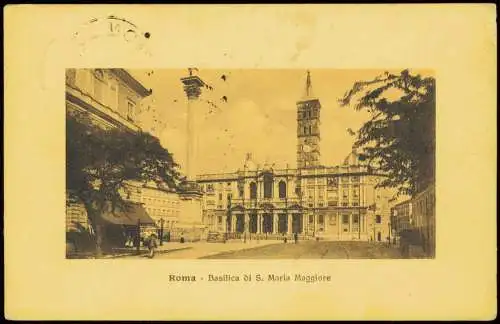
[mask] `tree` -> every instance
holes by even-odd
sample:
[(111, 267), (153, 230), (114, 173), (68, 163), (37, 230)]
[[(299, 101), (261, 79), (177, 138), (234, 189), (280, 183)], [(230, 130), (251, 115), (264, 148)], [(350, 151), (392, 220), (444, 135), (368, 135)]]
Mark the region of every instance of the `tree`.
[(341, 107), (353, 104), (355, 110), (366, 110), (371, 114), (371, 118), (357, 131), (353, 148), (362, 150), (359, 155), (361, 159), (367, 161), (368, 165), (375, 167), (386, 176), (377, 186), (382, 187), (398, 188), (398, 194), (413, 195), (435, 180), (435, 79), (431, 77), (423, 77), (419, 75), (411, 75), (407, 69), (398, 74), (386, 73), (369, 81), (358, 81), (353, 86), (340, 100)]
[(166, 149), (162, 147), (158, 139), (147, 133), (141, 132), (137, 133), (116, 128), (105, 129), (92, 123), (88, 114), (68, 114), (66, 124), (66, 188), (70, 197), (79, 199), (85, 206), (90, 222), (95, 234), (97, 255), (101, 254), (103, 222), (100, 216), (109, 202), (113, 208), (126, 206), (119, 190), (127, 188), (126, 180), (134, 180), (144, 182), (154, 181), (158, 187), (178, 188), (183, 183), (184, 179), (177, 170), (178, 165), (174, 162), (172, 154)]

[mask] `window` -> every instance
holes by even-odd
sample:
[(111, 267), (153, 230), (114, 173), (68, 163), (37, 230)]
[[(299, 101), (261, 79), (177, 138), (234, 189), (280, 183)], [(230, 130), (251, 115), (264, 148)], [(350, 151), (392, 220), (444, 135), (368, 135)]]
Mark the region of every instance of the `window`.
[(219, 193), (219, 200), (222, 200), (222, 193)]
[(332, 188), (332, 189), (337, 187), (338, 185), (338, 179), (336, 177), (332, 177), (327, 179), (327, 186)]
[(359, 223), (359, 215), (353, 215), (353, 223), (355, 224)]
[(128, 101), (127, 115), (127, 119), (131, 121), (135, 120), (134, 119), (135, 108), (135, 104), (131, 101)]
[(102, 70), (98, 69), (96, 69), (94, 73), (95, 78), (94, 79), (94, 98), (99, 102), (104, 105), (104, 100), (103, 96), (104, 90), (107, 86), (104, 80), (104, 74)]
[(334, 215), (330, 215), (329, 218), (329, 224), (332, 225), (336, 225), (336, 216)]
[(319, 224), (324, 224), (324, 215), (319, 215), (319, 219), (318, 220)]
[(349, 224), (349, 216), (348, 214), (344, 214), (343, 216), (342, 214), (342, 223), (345, 224)]
[(250, 199), (256, 199), (257, 197), (257, 187), (255, 182), (251, 182), (250, 185)]
[(219, 224), (222, 223), (222, 216), (218, 216), (218, 222)]
[(286, 198), (287, 194), (286, 196), (286, 185), (285, 181), (280, 181), (279, 184), (279, 198)]
[(228, 194), (227, 195), (227, 200), (230, 201), (231, 201), (232, 197), (232, 194), (230, 193)]
[(309, 217), (309, 223), (313, 223), (314, 221), (314, 217), (315, 216), (311, 215)]
[(264, 177), (264, 198), (272, 198), (273, 181), (272, 176), (271, 174), (265, 174)]
[(376, 215), (376, 223), (379, 224), (381, 223), (381, 216), (380, 215)]
[(307, 128), (308, 127), (304, 126), (303, 133), (305, 135), (307, 135)]
[(313, 127), (309, 126), (309, 134), (312, 134), (312, 128)]
[(118, 103), (118, 93), (116, 81), (111, 81), (110, 86), (110, 90), (109, 92), (107, 105), (112, 108), (115, 109), (117, 109)]

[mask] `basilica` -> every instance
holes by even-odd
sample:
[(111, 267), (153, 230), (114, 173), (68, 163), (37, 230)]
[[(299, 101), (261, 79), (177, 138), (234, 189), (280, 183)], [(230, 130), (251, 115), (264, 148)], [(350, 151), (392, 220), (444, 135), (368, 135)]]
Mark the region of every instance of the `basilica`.
[(311, 87), (311, 77), (308, 71), (304, 97), (297, 102), (297, 135), (296, 169), (275, 169), (267, 164), (259, 165), (254, 162), (251, 154), (248, 153), (241, 169), (231, 173), (197, 175), (196, 181), (202, 191), (202, 219), (210, 232), (228, 233), (238, 237), (276, 238), (298, 234), (302, 238), (321, 238), (335, 240), (348, 240), (385, 241), (390, 239), (390, 200), (393, 194), (388, 189), (375, 188), (382, 175), (376, 173), (360, 160), (356, 152), (349, 152), (341, 165), (327, 166), (320, 164), (320, 120), (321, 104), (319, 99), (312, 96)]

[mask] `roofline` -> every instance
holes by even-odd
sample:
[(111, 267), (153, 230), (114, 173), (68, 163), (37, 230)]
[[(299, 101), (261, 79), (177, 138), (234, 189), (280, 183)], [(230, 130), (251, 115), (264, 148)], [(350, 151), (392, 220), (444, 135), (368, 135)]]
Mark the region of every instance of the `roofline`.
[(145, 88), (137, 79), (132, 76), (129, 72), (122, 68), (113, 68), (109, 70), (116, 75), (124, 81), (136, 91), (143, 97), (146, 97), (152, 94), (152, 90), (150, 89)]

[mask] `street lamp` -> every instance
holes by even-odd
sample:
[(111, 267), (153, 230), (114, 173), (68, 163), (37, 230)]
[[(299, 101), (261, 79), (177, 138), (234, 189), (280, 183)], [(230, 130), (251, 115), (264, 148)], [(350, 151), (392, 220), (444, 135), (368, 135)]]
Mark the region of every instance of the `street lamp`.
[(160, 220), (160, 246), (164, 245), (163, 244), (164, 224), (164, 220), (162, 217)]

